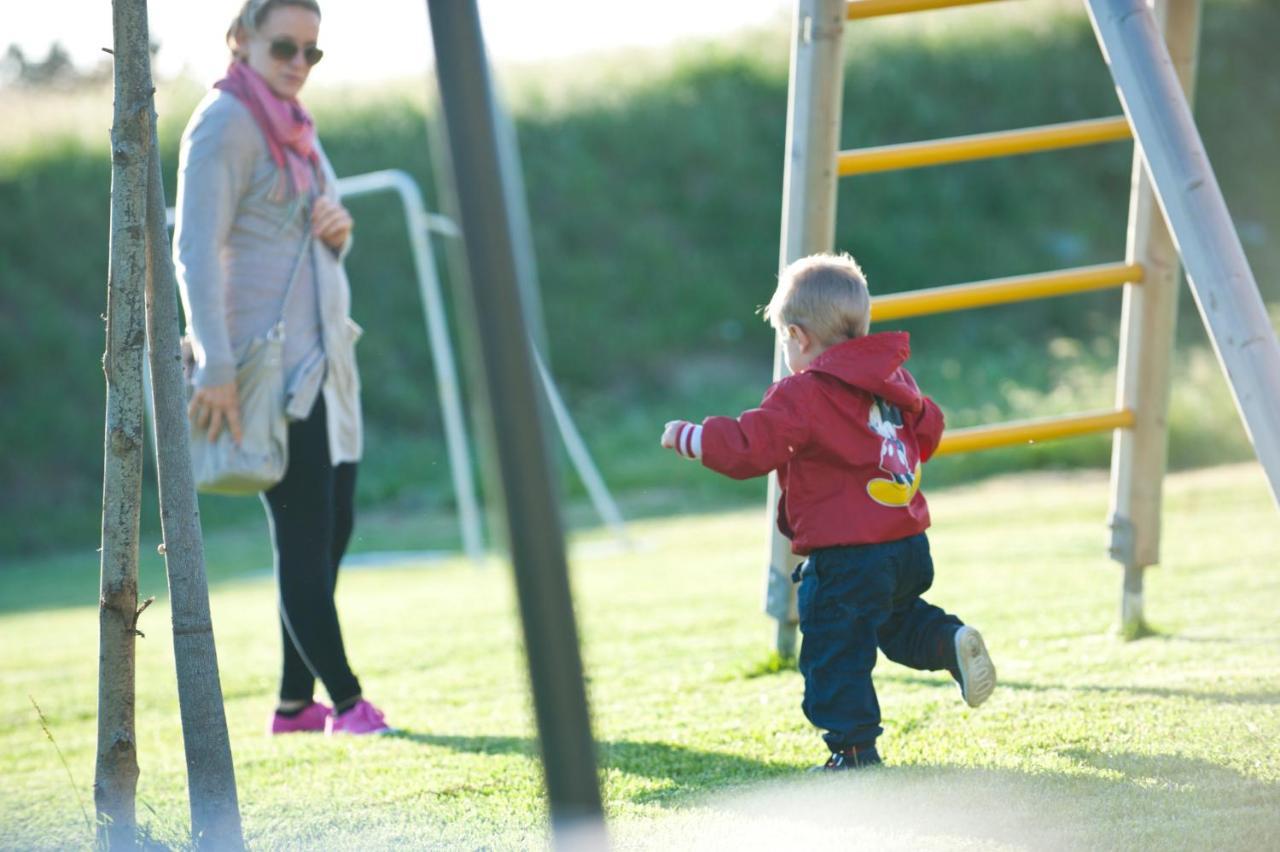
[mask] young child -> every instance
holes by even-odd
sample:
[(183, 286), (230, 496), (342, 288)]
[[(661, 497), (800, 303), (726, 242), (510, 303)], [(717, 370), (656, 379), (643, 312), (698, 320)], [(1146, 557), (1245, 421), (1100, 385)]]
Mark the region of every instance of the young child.
[(881, 763), (876, 744), (882, 718), (871, 677), (878, 646), (889, 659), (917, 670), (947, 670), (958, 682), (963, 699), (974, 708), (984, 702), (995, 688), (996, 672), (979, 632), (920, 597), (933, 583), (933, 567), (925, 531), (930, 522), (925, 497), (920, 491), (921, 466), (934, 453), (943, 430), (943, 416), (934, 402), (922, 394), (903, 364), (909, 356), (908, 335), (901, 332), (869, 334), (870, 298), (861, 269), (850, 256), (812, 255), (786, 267), (764, 315), (784, 340), (786, 363), (793, 374), (769, 387), (759, 407), (733, 417), (708, 417), (700, 426), (684, 421), (667, 422), (660, 444), (727, 476), (742, 480), (777, 471), (781, 494), (777, 514), (779, 530), (791, 540), (793, 553), (807, 557), (791, 578), (799, 583), (798, 606), (803, 643), (798, 664), (805, 681), (803, 712), (821, 730), (832, 755), (821, 770), (845, 770)]

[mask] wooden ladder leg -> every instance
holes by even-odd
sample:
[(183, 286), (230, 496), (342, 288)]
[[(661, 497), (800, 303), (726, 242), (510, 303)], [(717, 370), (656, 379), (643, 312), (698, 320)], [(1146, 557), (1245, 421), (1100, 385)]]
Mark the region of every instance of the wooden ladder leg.
[[(793, 30), (783, 188), (780, 268), (805, 255), (832, 250), (834, 243), (838, 147), (843, 85), (843, 36), (846, 7), (844, 0), (797, 0)], [(777, 531), (775, 514), (778, 496), (777, 476), (770, 474), (768, 491), (769, 543), (765, 611), (777, 620), (776, 651), (785, 658), (795, 656), (797, 618), (794, 587), (789, 577), (795, 562), (788, 540)], [(780, 347), (775, 347), (774, 380), (786, 374)]]
[[(1114, 432), (1110, 525), (1110, 554), (1124, 569), (1119, 628), (1122, 635), (1132, 640), (1151, 633), (1145, 619), (1143, 586), (1145, 569), (1159, 562), (1162, 492), (1167, 459), (1167, 421), (1180, 275), (1180, 257), (1159, 208), (1140, 150), (1135, 146), (1126, 262), (1142, 264), (1146, 272), (1142, 285), (1126, 285), (1122, 312), (1117, 394), (1118, 404), (1135, 412), (1133, 428)], [(1201, 0), (1148, 0), (1161, 26), (1188, 102), (1193, 98)]]

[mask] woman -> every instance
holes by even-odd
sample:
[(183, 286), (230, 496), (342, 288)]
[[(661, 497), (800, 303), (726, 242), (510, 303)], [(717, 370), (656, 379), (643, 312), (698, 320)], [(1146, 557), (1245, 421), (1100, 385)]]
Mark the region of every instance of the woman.
[[(315, 0), (248, 0), (226, 34), (233, 56), (229, 70), (197, 108), (184, 133), (180, 155), (175, 238), (176, 263), (192, 350), (195, 388), (189, 407), (194, 440), (214, 440), (223, 427), (240, 438), (239, 404), (235, 380), (236, 354), (283, 318), (286, 407), (289, 418), (287, 471), (281, 482), (263, 494), (274, 548), (284, 652), (279, 704), (269, 723), (270, 734), (310, 731), (361, 734), (389, 731), (381, 713), (364, 696), (348, 663), (334, 601), (337, 570), (353, 530), (356, 463), (361, 456), (362, 430), (353, 343), (360, 332), (349, 317), (349, 288), (342, 261), (351, 244), (352, 218), (337, 199), (335, 174), (321, 150), (311, 118), (296, 98), (322, 53), (317, 44), (321, 15)], [(320, 678), (333, 704), (331, 708), (312, 699), (315, 679)]]

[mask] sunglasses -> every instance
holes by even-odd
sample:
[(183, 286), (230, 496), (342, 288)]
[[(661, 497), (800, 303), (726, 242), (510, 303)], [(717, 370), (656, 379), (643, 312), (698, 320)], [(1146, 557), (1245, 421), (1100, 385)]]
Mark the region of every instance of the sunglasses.
[(305, 63), (309, 66), (314, 66), (323, 58), (324, 52), (314, 45), (304, 48), (300, 48), (298, 44), (289, 38), (280, 38), (270, 41), (269, 52), (272, 57), (283, 62), (291, 62), (301, 50)]

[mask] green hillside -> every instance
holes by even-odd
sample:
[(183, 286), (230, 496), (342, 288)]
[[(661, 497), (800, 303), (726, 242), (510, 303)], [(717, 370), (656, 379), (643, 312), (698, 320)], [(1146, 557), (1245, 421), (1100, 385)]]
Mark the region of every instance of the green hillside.
[[(768, 298), (776, 265), (786, 106), (788, 32), (781, 25), (717, 42), (503, 72), (524, 158), (553, 369), (609, 483), (640, 512), (676, 493), (693, 502), (757, 499), (763, 486), (716, 481), (653, 450), (661, 422), (673, 416), (696, 417), (754, 404), (768, 379), (772, 339), (753, 311)], [(103, 382), (100, 366), (107, 257), (109, 92), (68, 96), (61, 110), (12, 92), (0, 94), (4, 114), (19, 117), (0, 131), (0, 440), (11, 450), (0, 461), (0, 553), (96, 547), (100, 497)], [(1131, 145), (861, 178), (841, 186), (838, 243), (862, 260), (876, 293), (1122, 259)], [(852, 27), (846, 47), (845, 148), (1115, 114), (1120, 108), (1087, 22), (1074, 1), (1032, 0)], [(955, 425), (1111, 405), (1119, 295), (1110, 293), (913, 321), (914, 369)], [(390, 198), (353, 201), (358, 237), (350, 262), (355, 315), (368, 330), (360, 351), (370, 432), (360, 499), (417, 514), (447, 510), (450, 498), (434, 384), (402, 221)], [(1262, 0), (1207, 0), (1197, 118), (1268, 303), (1280, 301), (1280, 256), (1271, 235), (1280, 227), (1280, 144), (1279, 6)], [(317, 91), (311, 100), (328, 151), (340, 175), (401, 167), (430, 189), (424, 86), (414, 83), (340, 92)], [(1248, 448), (1187, 297), (1174, 402), (1172, 458), (1180, 466), (1241, 458)], [(1011, 468), (1106, 464), (1107, 441), (1097, 439), (941, 461), (930, 467), (934, 485)], [(160, 91), (166, 183), (172, 198), (178, 133), (199, 92), (179, 81)], [(259, 514), (255, 501), (206, 501), (207, 526)]]

